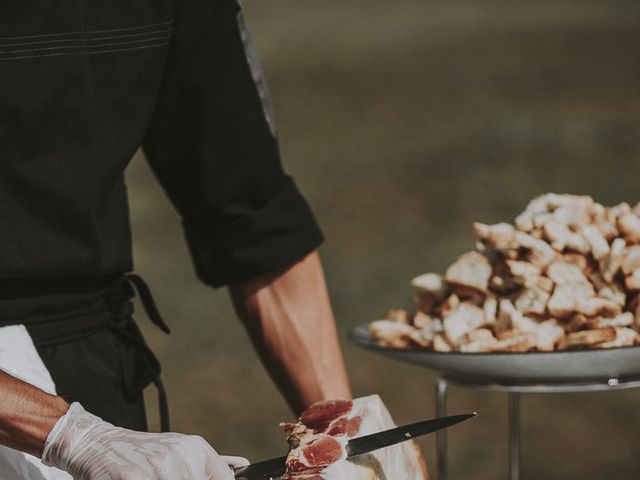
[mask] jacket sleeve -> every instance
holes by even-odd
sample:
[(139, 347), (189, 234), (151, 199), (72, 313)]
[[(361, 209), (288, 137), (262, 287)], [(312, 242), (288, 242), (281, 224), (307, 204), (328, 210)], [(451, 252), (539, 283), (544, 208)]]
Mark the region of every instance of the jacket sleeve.
[(204, 282), (214, 286), (243, 281), (288, 265), (314, 249), (322, 242), (322, 234), (307, 204), (291, 178), (282, 169), (269, 97), (257, 57), (245, 28), (241, 9), (236, 0), (177, 0), (175, 29), (167, 61), (163, 83), (143, 146), (148, 161), (182, 218), (185, 233), (198, 275)]

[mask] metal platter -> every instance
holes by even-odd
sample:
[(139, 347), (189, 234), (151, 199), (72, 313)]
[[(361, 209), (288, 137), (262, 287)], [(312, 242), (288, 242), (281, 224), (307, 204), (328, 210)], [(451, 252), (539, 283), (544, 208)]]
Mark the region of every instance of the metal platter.
[(612, 379), (623, 381), (636, 380), (640, 379), (640, 346), (594, 350), (584, 350), (549, 352), (509, 353), (468, 353), (454, 352), (446, 353), (415, 349), (404, 349), (385, 347), (376, 344), (370, 336), (367, 324), (362, 324), (353, 329), (349, 335), (350, 341), (356, 345), (407, 362), (424, 366), (451, 376), (476, 379), (481, 381), (513, 384), (552, 383), (606, 382)]

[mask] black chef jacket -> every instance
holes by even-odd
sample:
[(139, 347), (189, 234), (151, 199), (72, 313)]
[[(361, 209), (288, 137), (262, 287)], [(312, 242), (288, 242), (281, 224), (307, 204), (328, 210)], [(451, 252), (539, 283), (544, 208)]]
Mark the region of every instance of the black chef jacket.
[(0, 8), (0, 280), (99, 277), (132, 269), (130, 235), (124, 169), (141, 144), (149, 162), (180, 214), (199, 278), (214, 286), (242, 281), (291, 263), (318, 246), (323, 238), (307, 205), (291, 178), (282, 171), (267, 90), (243, 23), (241, 9), (235, 0), (85, 0), (64, 3), (57, 0), (6, 1)]

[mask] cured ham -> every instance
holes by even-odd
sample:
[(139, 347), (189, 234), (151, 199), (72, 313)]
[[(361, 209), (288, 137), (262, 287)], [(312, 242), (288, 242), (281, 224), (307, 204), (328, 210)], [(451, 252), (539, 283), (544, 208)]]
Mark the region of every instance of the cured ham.
[(414, 442), (410, 441), (353, 458), (347, 459), (346, 446), (349, 439), (395, 427), (394, 422), (379, 396), (372, 395), (351, 401), (339, 400), (320, 402), (312, 405), (302, 414), (298, 423), (283, 424), (284, 429), (291, 449), (286, 462), (287, 471), (281, 480), (374, 480), (383, 479), (406, 480), (427, 480), (428, 476), (422, 455)]

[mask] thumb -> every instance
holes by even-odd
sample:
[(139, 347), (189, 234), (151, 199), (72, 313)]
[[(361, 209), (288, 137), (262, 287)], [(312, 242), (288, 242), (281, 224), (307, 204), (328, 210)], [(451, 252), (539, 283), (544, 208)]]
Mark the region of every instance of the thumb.
[(210, 456), (207, 460), (207, 467), (206, 471), (208, 475), (206, 480), (235, 480), (234, 472), (232, 467), (228, 465), (223, 457), (222, 457), (215, 454)]
[(234, 468), (245, 466), (250, 464), (249, 460), (243, 457), (235, 456), (224, 456), (224, 455), (220, 457), (223, 459), (224, 463), (225, 462), (230, 466)]

